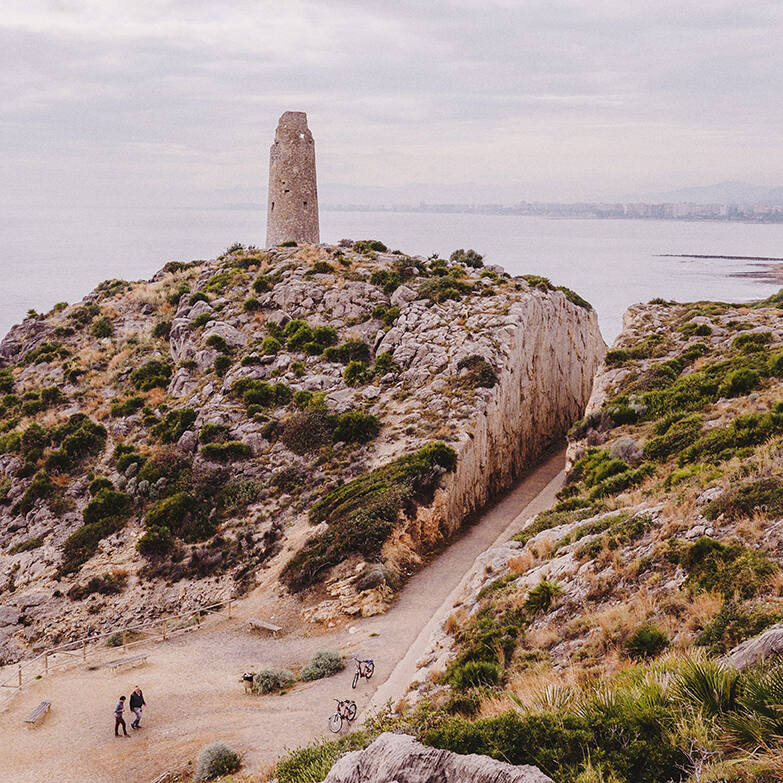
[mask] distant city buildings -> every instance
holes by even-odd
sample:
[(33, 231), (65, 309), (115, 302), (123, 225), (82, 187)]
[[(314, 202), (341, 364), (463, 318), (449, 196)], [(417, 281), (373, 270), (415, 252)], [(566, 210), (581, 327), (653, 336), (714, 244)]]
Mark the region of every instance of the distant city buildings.
[(783, 205), (773, 206), (746, 204), (649, 203), (595, 203), (591, 202), (563, 203), (521, 202), (512, 206), (497, 204), (432, 204), (421, 202), (417, 205), (394, 205), (386, 207), (376, 207), (355, 204), (324, 207), (336, 211), (372, 211), (487, 214), (536, 216), (558, 218), (606, 219), (642, 219), (703, 221), (730, 221), (772, 223), (783, 222)]

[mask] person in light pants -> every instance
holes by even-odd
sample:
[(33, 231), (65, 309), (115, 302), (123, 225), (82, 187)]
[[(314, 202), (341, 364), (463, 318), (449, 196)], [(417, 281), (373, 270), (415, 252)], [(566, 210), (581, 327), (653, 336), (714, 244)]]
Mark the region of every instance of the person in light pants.
[(144, 699), (142, 691), (138, 685), (131, 694), (130, 699), (130, 710), (136, 715), (135, 719), (131, 724), (131, 729), (136, 729), (140, 728), (140, 723), (142, 715), (142, 708), (146, 703)]

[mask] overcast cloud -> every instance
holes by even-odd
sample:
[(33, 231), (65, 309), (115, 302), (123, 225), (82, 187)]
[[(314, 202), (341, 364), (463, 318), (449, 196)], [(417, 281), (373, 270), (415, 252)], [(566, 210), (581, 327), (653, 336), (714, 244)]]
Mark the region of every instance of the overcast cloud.
[(737, 178), (763, 185), (783, 185), (783, 102), (779, 96), (783, 75), (783, 6), (780, 2), (573, 0), (352, 1), (260, 0), (3, 0), (0, 16), (0, 124), (2, 200), (7, 203), (213, 204), (259, 198), (265, 189), (268, 149), (279, 114), (286, 109), (306, 110), (316, 140), (322, 201), (351, 192), (336, 185), (396, 187), (410, 183), (477, 184), (477, 193), (497, 184), (504, 195), (519, 189), (519, 198), (613, 197)]

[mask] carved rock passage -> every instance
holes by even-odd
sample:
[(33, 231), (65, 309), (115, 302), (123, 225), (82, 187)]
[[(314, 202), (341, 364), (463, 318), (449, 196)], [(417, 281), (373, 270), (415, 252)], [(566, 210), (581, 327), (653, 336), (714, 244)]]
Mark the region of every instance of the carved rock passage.
[[(503, 358), (498, 370), (499, 381), (493, 388), (476, 390), (483, 400), (456, 445), (459, 457), (456, 472), (446, 475), (430, 506), (419, 510), (416, 520), (408, 525), (406, 534), (415, 540), (418, 551), (451, 536), (466, 518), (483, 507), (492, 497), (509, 488), (524, 470), (532, 466), (552, 443), (564, 436), (570, 427), (582, 414), (590, 396), (594, 374), (603, 360), (605, 349), (595, 312), (573, 305), (561, 294), (533, 295), (512, 302), (502, 328), (494, 331), (496, 349)], [(427, 350), (427, 331), (416, 331), (414, 326), (397, 350)], [(417, 338), (422, 341), (420, 346), (411, 345)], [(382, 344), (378, 350), (388, 350), (390, 346)]]
[(322, 783), (443, 783), (469, 780), (473, 783), (553, 783), (552, 779), (535, 767), (527, 765), (515, 766), (476, 754), (461, 755), (448, 751), (425, 747), (409, 736), (383, 733), (367, 749), (348, 753), (338, 760)]
[(307, 125), (307, 113), (287, 111), (280, 118), (270, 156), (267, 226), (267, 248), (290, 240), (299, 243), (318, 244), (320, 240), (315, 161), (315, 150), (313, 136)]

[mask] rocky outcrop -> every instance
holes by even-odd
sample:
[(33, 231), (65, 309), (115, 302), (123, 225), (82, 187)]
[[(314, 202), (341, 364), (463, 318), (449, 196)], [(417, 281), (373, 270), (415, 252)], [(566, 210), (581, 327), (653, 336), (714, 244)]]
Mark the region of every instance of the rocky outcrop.
[(728, 654), (727, 659), (734, 667), (741, 671), (757, 664), (762, 663), (770, 658), (783, 655), (783, 624), (779, 623), (769, 628), (759, 635), (745, 641), (732, 649)]
[(527, 765), (515, 766), (476, 754), (462, 755), (448, 751), (426, 747), (407, 735), (384, 733), (379, 736), (366, 750), (347, 753), (337, 761), (323, 783), (437, 783), (467, 781), (474, 783), (553, 783), (552, 779), (535, 767)]

